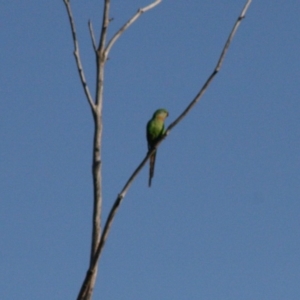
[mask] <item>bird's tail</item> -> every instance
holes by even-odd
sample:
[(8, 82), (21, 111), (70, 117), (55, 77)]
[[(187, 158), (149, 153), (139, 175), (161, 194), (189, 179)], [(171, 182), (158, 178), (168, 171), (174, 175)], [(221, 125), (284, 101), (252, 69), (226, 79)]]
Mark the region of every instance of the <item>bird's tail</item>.
[(149, 176), (149, 182), (148, 184), (150, 188), (151, 186), (151, 182), (154, 175), (155, 160), (156, 158), (156, 150), (150, 157), (150, 161), (149, 159), (150, 163)]

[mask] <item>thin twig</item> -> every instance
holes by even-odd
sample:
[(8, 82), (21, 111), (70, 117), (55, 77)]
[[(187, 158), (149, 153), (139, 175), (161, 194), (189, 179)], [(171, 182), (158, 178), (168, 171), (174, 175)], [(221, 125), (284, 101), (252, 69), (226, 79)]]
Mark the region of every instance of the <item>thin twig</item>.
[(89, 19), (88, 23), (90, 34), (92, 42), (93, 48), (96, 53), (97, 50), (96, 44), (93, 28), (92, 23)]
[(108, 43), (105, 50), (105, 56), (107, 57), (112, 47), (117, 40), (121, 36), (123, 32), (131, 26), (142, 14), (158, 5), (162, 0), (157, 0), (155, 1), (149, 5), (143, 8), (138, 9), (138, 10), (135, 15), (122, 26), (119, 30), (112, 38)]
[(252, 1), (253, 0), (247, 0), (247, 1), (242, 11), (233, 27), (233, 28), (226, 42), (216, 66), (212, 73), (204, 84), (203, 86), (195, 97), (187, 107), (179, 116), (177, 119), (170, 124), (166, 130), (166, 135), (170, 134), (171, 129), (175, 127), (189, 112), (200, 99), (205, 92), (209, 85), (212, 81), (216, 74), (218, 73), (222, 66), (224, 59), (229, 47), (232, 40), (241, 22), (244, 18), (247, 11)]
[(63, 0), (65, 4), (67, 11), (71, 28), (73, 41), (74, 43), (74, 54), (76, 62), (77, 67), (82, 85), (87, 99), (93, 113), (95, 113), (95, 106), (94, 101), (90, 93), (85, 77), (81, 61), (79, 50), (79, 46), (76, 32), (75, 25), (73, 18), (72, 13), (70, 2), (69, 0)]
[(98, 48), (98, 52), (102, 54), (103, 51), (105, 47), (106, 38), (107, 34), (107, 30), (109, 23), (109, 14), (110, 4), (110, 0), (105, 0), (103, 14), (102, 26), (100, 38)]

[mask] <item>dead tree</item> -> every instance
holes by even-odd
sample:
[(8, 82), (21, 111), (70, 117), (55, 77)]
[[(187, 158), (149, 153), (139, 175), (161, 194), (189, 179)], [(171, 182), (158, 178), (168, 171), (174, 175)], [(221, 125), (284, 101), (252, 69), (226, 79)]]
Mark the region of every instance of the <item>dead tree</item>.
[(138, 10), (114, 35), (111, 39), (107, 41), (107, 31), (110, 21), (109, 13), (110, 11), (110, 0), (104, 0), (102, 26), (98, 44), (94, 35), (92, 23), (88, 22), (91, 39), (96, 59), (96, 91), (95, 98), (91, 95), (89, 87), (86, 80), (80, 56), (79, 47), (71, 5), (71, 0), (63, 0), (68, 14), (74, 46), (74, 54), (77, 67), (82, 86), (93, 116), (94, 124), (93, 154), (92, 165), (94, 199), (92, 227), (92, 239), (89, 266), (78, 295), (77, 300), (91, 300), (97, 274), (97, 265), (111, 226), (117, 211), (126, 194), (132, 183), (140, 171), (145, 165), (151, 155), (164, 139), (169, 135), (171, 131), (189, 112), (201, 98), (208, 87), (221, 68), (226, 54), (233, 38), (250, 5), (253, 0), (247, 0), (229, 35), (215, 68), (192, 101), (188, 104), (186, 108), (168, 127), (165, 133), (157, 142), (155, 148), (147, 153), (145, 157), (129, 178), (118, 195), (101, 230), (102, 188), (101, 156), (102, 126), (103, 89), (104, 85), (104, 72), (109, 53), (112, 47), (120, 37), (142, 14), (150, 10), (162, 2), (162, 0), (155, 0), (150, 4)]

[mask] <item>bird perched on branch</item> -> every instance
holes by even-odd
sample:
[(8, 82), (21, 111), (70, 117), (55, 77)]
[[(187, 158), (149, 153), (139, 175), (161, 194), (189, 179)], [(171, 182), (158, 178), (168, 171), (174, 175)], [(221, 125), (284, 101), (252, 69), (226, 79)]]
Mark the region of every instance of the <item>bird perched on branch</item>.
[[(165, 109), (159, 109), (154, 112), (154, 113), (152, 117), (148, 122), (146, 128), (148, 146), (148, 150), (150, 151), (154, 149), (156, 143), (163, 134), (165, 133), (164, 122), (166, 118), (169, 114), (167, 110)], [(150, 156), (150, 160), (149, 181), (149, 188), (151, 185), (151, 181), (154, 175), (154, 170), (156, 154), (156, 149), (155, 152)]]

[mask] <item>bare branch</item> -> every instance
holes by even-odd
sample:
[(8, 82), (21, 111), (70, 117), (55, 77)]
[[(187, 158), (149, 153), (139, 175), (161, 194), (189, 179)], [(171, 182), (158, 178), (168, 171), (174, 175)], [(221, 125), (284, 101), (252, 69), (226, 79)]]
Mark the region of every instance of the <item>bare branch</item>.
[[(126, 194), (133, 181), (144, 166), (151, 155), (160, 144), (166, 137), (170, 132), (173, 127), (175, 127), (191, 109), (199, 100), (204, 93), (210, 83), (219, 70), (227, 50), (234, 35), (241, 21), (244, 17), (247, 10), (252, 0), (248, 0), (246, 5), (243, 10), (241, 14), (237, 20), (229, 36), (228, 40), (225, 45), (221, 55), (218, 63), (214, 71), (209, 77), (199, 92), (193, 100), (179, 117), (172, 123), (168, 127), (165, 134), (158, 140), (156, 144), (154, 149), (148, 153), (140, 164), (132, 174), (124, 186), (122, 190), (118, 196), (110, 212), (106, 222), (103, 230), (98, 248), (95, 257), (94, 266), (98, 260), (105, 242), (110, 228), (117, 210)], [(93, 272), (91, 268), (89, 272)]]
[[(83, 300), (87, 290), (89, 289), (90, 283), (96, 270), (97, 263), (101, 254), (113, 221), (116, 213), (119, 207), (129, 188), (138, 174), (144, 166), (148, 160), (150, 156), (154, 153), (155, 149), (151, 150), (153, 151), (147, 153), (147, 154), (143, 160), (133, 173), (124, 186), (121, 192), (117, 197), (112, 208), (111, 209), (106, 221), (105, 224), (94, 258), (94, 260), (90, 268), (87, 273), (78, 296), (77, 300)], [(160, 143), (162, 139), (156, 144), (157, 145)]]
[(177, 119), (170, 124), (166, 130), (166, 135), (170, 134), (171, 129), (175, 127), (189, 112), (195, 105), (200, 99), (205, 92), (217, 73), (219, 72), (223, 63), (224, 59), (229, 47), (232, 40), (241, 22), (244, 18), (247, 10), (251, 4), (252, 0), (247, 0), (247, 1), (242, 11), (233, 27), (233, 28), (226, 42), (216, 66), (212, 73), (204, 84), (203, 86), (195, 97), (187, 107), (179, 116)]
[(105, 0), (103, 14), (102, 28), (99, 42), (98, 51), (99, 54), (103, 54), (103, 51), (105, 47), (106, 38), (108, 25), (109, 25), (109, 16), (110, 0)]
[[(87, 273), (78, 296), (77, 300), (84, 300), (88, 292), (91, 288), (91, 281), (95, 278), (95, 274), (97, 269), (97, 264), (101, 254), (108, 235), (115, 216), (120, 205), (134, 180), (146, 163), (151, 155), (158, 147), (176, 125), (184, 118), (200, 99), (220, 69), (228, 49), (233, 38), (252, 1), (253, 0), (247, 0), (246, 4), (243, 9), (234, 26), (223, 49), (217, 64), (211, 75), (208, 78), (196, 96), (178, 118), (168, 126), (165, 134), (160, 139), (153, 150), (148, 152), (146, 156), (132, 174), (117, 197), (111, 209), (104, 226), (103, 231), (92, 262), (90, 263), (90, 267)], [(101, 53), (102, 57), (102, 63), (104, 64), (106, 58), (112, 46), (125, 30), (144, 12), (152, 8), (161, 2), (161, 0), (157, 0), (148, 6), (140, 10), (119, 30), (108, 44), (105, 50), (104, 47), (107, 27), (109, 21), (108, 16), (109, 4), (109, 0), (105, 0), (105, 10), (103, 19), (103, 23), (100, 41), (98, 49), (98, 53)], [(104, 50), (105, 53), (101, 52)]]
[(93, 29), (92, 22), (89, 20), (88, 24), (91, 38), (94, 51), (96, 52), (97, 50), (95, 38)]
[(105, 56), (107, 57), (112, 47), (117, 40), (122, 34), (127, 29), (139, 18), (142, 14), (158, 5), (162, 0), (157, 0), (155, 1), (149, 5), (143, 8), (140, 8), (134, 16), (126, 23), (125, 23), (113, 37), (109, 42), (106, 48), (105, 52)]
[[(91, 248), (90, 263), (89, 270), (93, 264), (95, 253), (100, 240), (101, 234), (102, 187), (101, 158), (102, 124), (103, 89), (104, 79), (104, 70), (106, 59), (104, 55), (104, 50), (106, 42), (107, 29), (109, 24), (109, 16), (110, 0), (104, 0), (104, 6), (101, 32), (99, 40), (99, 45), (96, 49), (96, 65), (97, 69), (96, 74), (96, 97), (95, 101), (96, 107), (96, 111), (94, 115), (95, 129), (94, 135), (93, 156), (93, 172), (94, 202), (92, 224), (92, 237)], [(91, 276), (88, 284), (84, 290), (81, 289), (77, 299), (87, 300), (91, 300), (97, 274), (97, 265), (93, 269), (93, 273)], [(93, 43), (95, 46), (95, 40), (93, 37)]]
[(230, 44), (241, 22), (245, 17), (245, 15), (252, 1), (253, 0), (248, 0), (244, 7), (233, 28), (227, 40), (225, 45), (215, 69), (217, 72), (219, 71), (221, 67), (226, 54), (228, 50)]
[(92, 97), (89, 90), (85, 77), (81, 61), (79, 50), (79, 46), (76, 32), (75, 25), (73, 18), (72, 13), (70, 2), (69, 0), (63, 0), (65, 4), (67, 11), (71, 28), (73, 41), (74, 43), (74, 54), (76, 62), (77, 67), (82, 85), (87, 99), (93, 113), (95, 113), (96, 108)]

